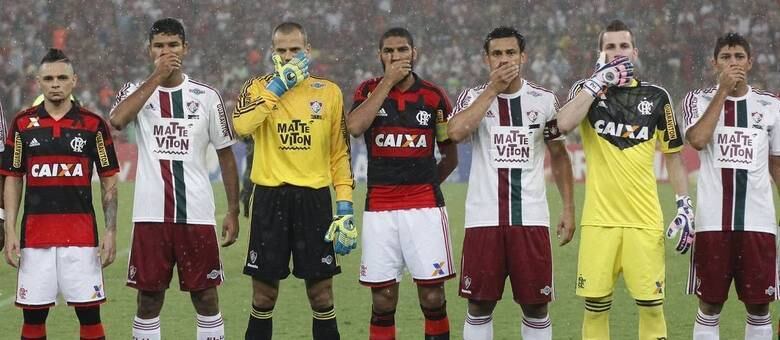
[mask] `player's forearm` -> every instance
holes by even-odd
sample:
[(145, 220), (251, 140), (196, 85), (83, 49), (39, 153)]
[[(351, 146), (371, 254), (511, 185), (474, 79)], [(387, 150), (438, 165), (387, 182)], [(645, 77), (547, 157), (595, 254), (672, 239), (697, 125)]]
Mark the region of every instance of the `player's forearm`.
[(458, 164), (458, 160), (457, 145), (454, 143), (447, 143), (440, 147), (441, 158), (437, 164), (437, 172), (439, 183), (443, 183), (455, 169)]
[(490, 87), (487, 87), (474, 101), (470, 106), (452, 117), (448, 122), (447, 131), (448, 136), (453, 142), (458, 143), (462, 141), (472, 134), (479, 126), (481, 121), (485, 116), (488, 109), (498, 93), (493, 91)]
[(701, 150), (712, 141), (713, 135), (719, 119), (722, 108), (728, 95), (726, 91), (721, 88), (718, 89), (712, 100), (708, 105), (702, 117), (692, 126), (686, 131), (686, 139), (693, 148), (697, 150)]
[(674, 190), (677, 195), (688, 195), (688, 186), (687, 173), (680, 152), (673, 153), (665, 154), (666, 166), (670, 181)]
[(5, 205), (5, 212), (6, 216), (5, 231), (6, 239), (8, 239), (10, 235), (15, 235), (15, 229), (22, 193), (22, 177), (8, 176), (5, 181), (3, 193)]
[(234, 155), (231, 146), (227, 148), (224, 148), (217, 151), (223, 183), (225, 190), (228, 203), (228, 214), (239, 214), (239, 183), (237, 167)]
[(154, 92), (160, 84), (161, 80), (155, 77), (151, 77), (140, 85), (138, 89), (132, 93), (126, 98), (117, 104), (117, 105), (111, 112), (109, 122), (116, 130), (121, 130), (128, 124), (135, 119), (145, 103)]
[(103, 177), (100, 179), (101, 185), (101, 192), (102, 206), (104, 217), (105, 229), (109, 231), (115, 231), (117, 226), (118, 198), (118, 190), (117, 186), (118, 180), (118, 175), (114, 175), (107, 177)]
[(565, 134), (575, 129), (587, 115), (589, 109), (595, 99), (595, 98), (586, 91), (580, 91), (576, 96), (562, 107), (557, 114), (557, 125), (560, 131)]
[(346, 124), (348, 133), (355, 137), (362, 135), (371, 125), (383, 103), (393, 86), (383, 79), (376, 87), (366, 100), (348, 114), (348, 116)]
[(574, 199), (574, 187), (573, 172), (570, 157), (566, 149), (564, 142), (551, 142), (556, 143), (549, 147), (551, 159), (551, 166), (552, 174), (563, 203), (564, 210), (573, 213), (575, 208)]
[(780, 156), (774, 156), (770, 155), (769, 160), (769, 167), (770, 175), (772, 178), (776, 187), (779, 193), (780, 191)]
[[(5, 180), (5, 176), (0, 175), (0, 189), (1, 191), (4, 186)], [(0, 195), (0, 209), (4, 209), (4, 195)], [(2, 119), (2, 118), (0, 115), (0, 119)], [(1, 112), (0, 112), (1, 115), (3, 113)]]

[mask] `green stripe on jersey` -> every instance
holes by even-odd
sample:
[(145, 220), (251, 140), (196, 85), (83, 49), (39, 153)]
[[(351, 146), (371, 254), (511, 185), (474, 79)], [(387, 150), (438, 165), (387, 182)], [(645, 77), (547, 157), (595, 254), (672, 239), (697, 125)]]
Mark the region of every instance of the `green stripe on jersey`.
[[(510, 225), (523, 225), (522, 196), (522, 169), (510, 169), (510, 195), (511, 199), (510, 204)], [(522, 117), (521, 97), (517, 97), (509, 100), (510, 108), (511, 121), (512, 126), (523, 126)]]
[[(173, 179), (175, 191), (176, 212), (175, 217), (176, 223), (187, 224), (187, 208), (186, 187), (184, 175), (183, 161), (172, 160)], [(182, 94), (182, 90), (173, 91), (171, 98), (172, 98), (173, 118), (184, 118), (184, 111)]]
[[(743, 169), (735, 169), (735, 200), (734, 205), (733, 228), (734, 231), (744, 231), (746, 196), (748, 176), (748, 171)], [(736, 113), (737, 127), (748, 128), (748, 117), (746, 100), (741, 100), (736, 102)]]

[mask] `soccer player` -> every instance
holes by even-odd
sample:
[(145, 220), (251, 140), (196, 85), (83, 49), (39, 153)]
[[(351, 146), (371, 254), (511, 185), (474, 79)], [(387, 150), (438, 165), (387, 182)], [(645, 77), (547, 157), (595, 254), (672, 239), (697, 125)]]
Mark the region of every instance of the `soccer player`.
[[(368, 153), (368, 185), (363, 224), (360, 283), (371, 288), (373, 303), (369, 339), (380, 340), (395, 339), (396, 332), (394, 319), (398, 298), (398, 289), (404, 267), (408, 269), (417, 285), (420, 304), (425, 320), (425, 339), (449, 339), (449, 323), (446, 312), (444, 281), (455, 276), (447, 214), (442, 193), (439, 186), (457, 166), (457, 148), (446, 136), (446, 116), (452, 109), (445, 92), (433, 83), (421, 79), (413, 70), (417, 54), (411, 33), (403, 28), (392, 28), (381, 35), (378, 52), (385, 76), (365, 81), (355, 90), (353, 107), (348, 117), (347, 130), (354, 136), (364, 135)], [(437, 163), (434, 153), (435, 141), (442, 160)]]
[(739, 34), (729, 33), (717, 38), (711, 63), (717, 74), (717, 86), (691, 91), (686, 95), (683, 105), (685, 137), (693, 148), (699, 151), (701, 163), (697, 185), (697, 206), (699, 210), (688, 286), (688, 293), (698, 295), (699, 307), (692, 337), (697, 340), (719, 339), (719, 315), (727, 298), (732, 279), (740, 300), (744, 303), (747, 314), (744, 339), (771, 339), (773, 334), (768, 304), (777, 299), (776, 249), (775, 245), (776, 221), (771, 180), (780, 186), (780, 100), (774, 95), (749, 86), (747, 76), (752, 66), (750, 43)]
[[(253, 293), (252, 307), (245, 339), (271, 339), (273, 311), (278, 294), (280, 281), (290, 275), (289, 261), (292, 255), (294, 277), (305, 279), (306, 291), (313, 313), (312, 328), (313, 338), (320, 340), (339, 339), (332, 288), (332, 277), (341, 271), (336, 254), (347, 254), (356, 247), (357, 231), (353, 224), (352, 191), (354, 183), (350, 165), (349, 139), (345, 126), (342, 92), (334, 82), (308, 74), (310, 48), (305, 30), (299, 23), (285, 22), (274, 28), (272, 35), (273, 57), (275, 72), (250, 79), (241, 90), (233, 116), (237, 133), (243, 136), (250, 135), (254, 138), (254, 152), (251, 179), (255, 185), (251, 200), (251, 232), (244, 273), (252, 277)], [(330, 184), (334, 186), (337, 211), (333, 219), (330, 191)]]
[[(5, 230), (5, 258), (10, 265), (18, 269), (16, 303), (23, 311), (22, 339), (45, 339), (47, 335), (45, 324), (49, 311), (60, 293), (69, 306), (73, 306), (80, 323), (80, 339), (104, 339), (105, 335), (100, 316), (100, 306), (106, 299), (101, 268), (113, 263), (116, 253), (117, 175), (119, 168), (109, 128), (99, 115), (73, 103), (69, 98), (77, 81), (71, 61), (61, 50), (51, 48), (41, 61), (37, 81), (45, 97), (43, 103), (18, 113), (12, 122), (10, 132), (6, 140), (1, 172), (6, 178), (4, 193), (8, 226)], [(92, 203), (91, 181), (94, 166), (100, 178), (105, 228), (102, 242), (98, 242), (97, 224)], [(15, 232), (23, 186), (25, 196), (20, 239)]]
[(117, 103), (111, 113), (110, 123), (119, 130), (133, 121), (136, 125), (136, 139), (138, 143), (138, 163), (134, 197), (132, 242), (126, 284), (138, 290), (137, 310), (132, 329), (134, 339), (160, 339), (161, 331), (159, 315), (175, 264), (178, 272), (180, 290), (189, 292), (197, 315), (197, 340), (224, 338), (224, 323), (219, 309), (217, 287), (224, 280), (215, 227), (215, 203), (206, 161), (210, 143), (216, 150), (228, 203), (228, 210), (222, 224), (222, 247), (235, 243), (238, 233), (238, 178), (235, 160), (231, 147), (236, 141), (219, 92), (210, 86), (187, 76), (182, 70), (183, 59), (189, 51), (183, 25), (177, 19), (167, 18), (154, 22), (149, 33), (148, 52), (155, 68), (146, 80), (139, 84), (127, 83), (117, 95)]
[(671, 230), (682, 230), (677, 250), (685, 253), (692, 242), (693, 212), (687, 192), (687, 176), (680, 154), (683, 143), (673, 110), (670, 96), (664, 88), (633, 78), (633, 62), (639, 57), (633, 34), (625, 23), (615, 19), (599, 36), (599, 56), (596, 70), (591, 78), (578, 81), (571, 89), (568, 103), (558, 112), (558, 126), (565, 134), (579, 126), (587, 165), (586, 190), (582, 216), (576, 293), (585, 299), (585, 310), (582, 331), (582, 339), (609, 339), (609, 314), (615, 282), (621, 271), (627, 287), (639, 310), (639, 339), (662, 339), (667, 335), (663, 311), (665, 277), (663, 220), (658, 198), (653, 164), (656, 145), (660, 143), (670, 180), (677, 195), (678, 213), (671, 226)]
[(544, 168), (545, 147), (549, 151), (552, 173), (563, 202), (561, 218), (556, 231), (561, 246), (570, 241), (575, 230), (572, 169), (564, 138), (556, 127), (557, 99), (552, 92), (523, 78), (523, 68), (527, 61), (525, 38), (513, 27), (497, 27), (485, 38), (483, 59), (490, 71), (489, 82), (463, 91), (457, 101), (449, 122), (448, 133), (451, 141), (472, 143), (472, 162), (466, 201), (465, 232), (461, 265), (460, 295), (469, 300), (464, 329), (464, 340), (493, 339), (492, 312), (503, 294), (506, 278), (510, 278), (514, 301), (520, 305), (523, 315), (521, 330), (522, 339), (552, 339), (551, 321), (548, 315), (548, 304), (554, 297), (549, 213), (545, 187)]

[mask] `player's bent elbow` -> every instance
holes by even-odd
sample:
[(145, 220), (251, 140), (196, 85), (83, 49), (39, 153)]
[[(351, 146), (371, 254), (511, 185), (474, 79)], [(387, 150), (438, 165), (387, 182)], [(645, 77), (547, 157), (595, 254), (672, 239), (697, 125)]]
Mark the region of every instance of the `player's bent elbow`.
[(707, 143), (707, 142), (702, 139), (704, 138), (697, 138), (694, 136), (688, 135), (687, 139), (686, 137), (688, 143), (691, 147), (697, 151), (700, 151), (706, 147)]
[(124, 128), (125, 124), (122, 122), (121, 122), (119, 118), (114, 115), (111, 115), (109, 119), (109, 124), (115, 129), (119, 131), (120, 131)]

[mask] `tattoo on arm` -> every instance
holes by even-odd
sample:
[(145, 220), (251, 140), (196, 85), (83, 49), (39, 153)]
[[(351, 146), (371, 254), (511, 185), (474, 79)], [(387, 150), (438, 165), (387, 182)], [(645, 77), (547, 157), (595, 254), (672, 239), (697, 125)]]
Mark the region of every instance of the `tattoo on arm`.
[(116, 230), (117, 212), (118, 208), (117, 191), (116, 181), (106, 180), (101, 187), (102, 197), (102, 203), (105, 219), (105, 228), (111, 230)]

